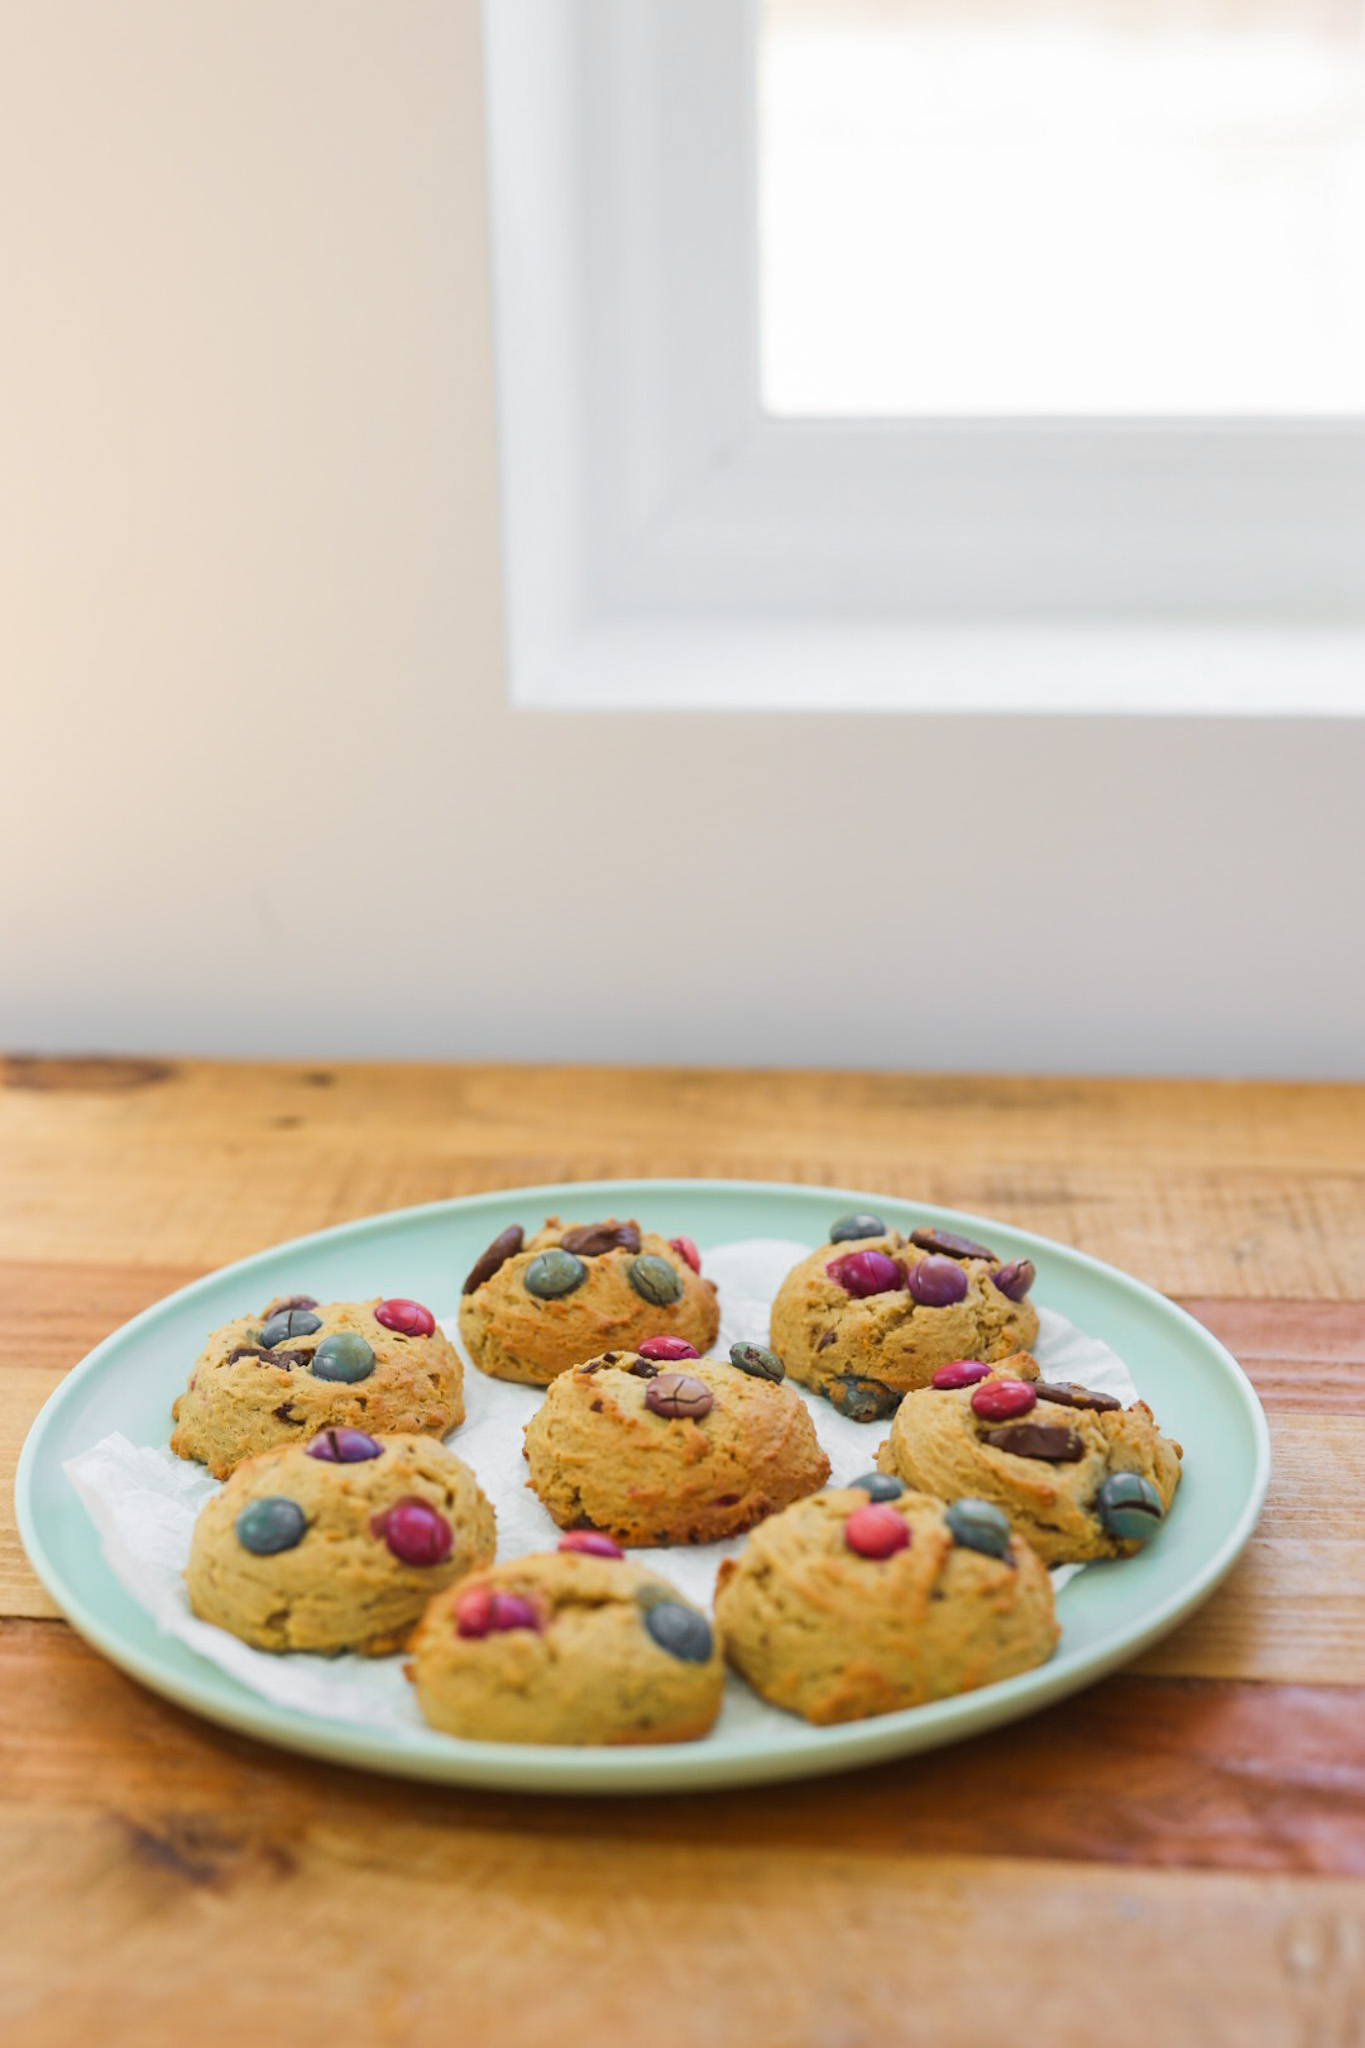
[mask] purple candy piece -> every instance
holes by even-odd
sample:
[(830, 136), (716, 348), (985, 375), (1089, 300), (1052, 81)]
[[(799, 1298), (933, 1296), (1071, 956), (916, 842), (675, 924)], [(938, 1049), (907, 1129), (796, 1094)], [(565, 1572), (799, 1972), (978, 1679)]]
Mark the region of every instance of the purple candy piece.
[(901, 1290), (906, 1282), (897, 1262), (882, 1251), (864, 1250), (844, 1255), (826, 1264), (826, 1274), (850, 1295), (859, 1298)]
[(541, 1630), (540, 1614), (530, 1599), (514, 1593), (494, 1592), (491, 1603), (491, 1626), (495, 1632), (506, 1632), (519, 1629)]
[(908, 1270), (906, 1283), (914, 1300), (923, 1306), (944, 1306), (954, 1304), (964, 1299), (968, 1291), (968, 1278), (962, 1267), (950, 1258), (933, 1254)]
[(1036, 1278), (1036, 1268), (1033, 1262), (1027, 1259), (1015, 1259), (1006, 1263), (992, 1274), (992, 1281), (996, 1288), (1012, 1301), (1021, 1302), (1028, 1294)]
[(339, 1463), (362, 1462), (382, 1456), (383, 1448), (374, 1438), (354, 1428), (340, 1427), (324, 1430), (307, 1448), (307, 1454), (320, 1460)]

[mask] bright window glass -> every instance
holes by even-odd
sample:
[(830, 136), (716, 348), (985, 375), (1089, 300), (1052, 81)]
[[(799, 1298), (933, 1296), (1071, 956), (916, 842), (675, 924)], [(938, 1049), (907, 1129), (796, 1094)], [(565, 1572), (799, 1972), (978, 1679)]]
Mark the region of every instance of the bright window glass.
[(1365, 415), (1365, 0), (832, 0), (763, 0), (759, 71), (760, 310), (762, 402), (776, 416), (1127, 415)]

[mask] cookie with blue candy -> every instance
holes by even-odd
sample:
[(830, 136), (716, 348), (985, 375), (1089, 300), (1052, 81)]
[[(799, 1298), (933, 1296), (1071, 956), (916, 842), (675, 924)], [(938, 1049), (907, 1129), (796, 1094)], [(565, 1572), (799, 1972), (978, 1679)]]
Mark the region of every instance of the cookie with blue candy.
[(458, 1353), (425, 1305), (405, 1297), (377, 1298), (361, 1302), (323, 1302), (304, 1294), (273, 1299), (258, 1315), (244, 1315), (211, 1333), (192, 1369), (187, 1387), (172, 1406), (171, 1448), (178, 1456), (205, 1463), (217, 1478), (226, 1478), (240, 1462), (276, 1445), (309, 1441), (327, 1426), (444, 1437), (464, 1420), (463, 1369)]

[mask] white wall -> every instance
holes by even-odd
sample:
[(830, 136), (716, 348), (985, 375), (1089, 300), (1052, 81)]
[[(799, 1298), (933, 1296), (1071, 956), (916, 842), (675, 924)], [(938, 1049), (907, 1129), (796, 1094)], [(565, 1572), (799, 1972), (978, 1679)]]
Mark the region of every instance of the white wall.
[(470, 0), (0, 0), (0, 1043), (23, 1048), (347, 1055), (505, 1056), (1358, 1075), (1365, 1072), (1365, 724), (1260, 725), (513, 714), (503, 696), (477, 21)]

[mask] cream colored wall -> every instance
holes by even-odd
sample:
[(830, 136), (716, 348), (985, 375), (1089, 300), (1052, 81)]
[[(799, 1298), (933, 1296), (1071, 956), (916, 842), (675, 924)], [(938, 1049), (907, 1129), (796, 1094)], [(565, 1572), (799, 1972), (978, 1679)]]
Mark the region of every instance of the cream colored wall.
[(512, 714), (503, 699), (477, 22), (466, 0), (0, 0), (0, 941), (0, 1041), (14, 1047), (832, 1062), (938, 1066), (1359, 1073), (1364, 1066), (1362, 727), (919, 720)]

